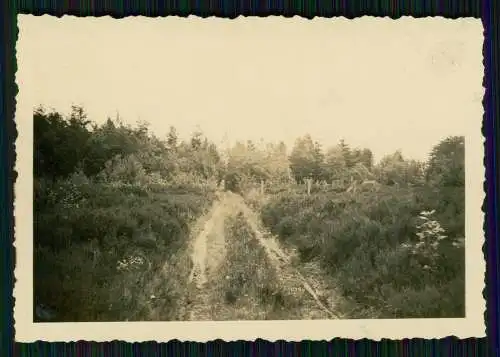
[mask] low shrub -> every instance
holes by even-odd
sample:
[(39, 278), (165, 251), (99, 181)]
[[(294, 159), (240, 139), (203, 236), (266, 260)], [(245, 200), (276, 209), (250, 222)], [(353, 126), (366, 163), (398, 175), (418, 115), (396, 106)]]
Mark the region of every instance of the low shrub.
[[(451, 198), (451, 190), (445, 190), (440, 197), (435, 190), (409, 187), (403, 188), (384, 186), (377, 192), (342, 193), (324, 192), (308, 195), (301, 192), (281, 193), (272, 197), (261, 209), (262, 222), (285, 243), (296, 247), (302, 261), (314, 259), (319, 261), (328, 275), (334, 280), (342, 293), (355, 304), (368, 307), (357, 312), (358, 317), (374, 316), (374, 308), (380, 317), (460, 317), (464, 314), (465, 255), (463, 244), (464, 229), (462, 193), (459, 188), (455, 188), (456, 195), (451, 203), (439, 203), (443, 197)], [(425, 211), (434, 204), (438, 205), (434, 212)], [(422, 221), (422, 211), (428, 217)], [(447, 238), (438, 238), (444, 234)]]
[[(37, 183), (35, 193), (39, 199), (35, 201), (34, 239), (35, 253), (35, 303), (50, 306), (57, 314), (57, 321), (95, 321), (145, 318), (146, 299), (144, 288), (161, 268), (167, 258), (183, 247), (189, 232), (189, 224), (206, 210), (215, 197), (214, 192), (200, 188), (185, 188), (154, 185), (125, 184), (84, 180), (75, 176), (63, 181), (53, 182), (42, 181)], [(135, 258), (142, 262), (133, 269), (120, 269), (120, 262)], [(176, 282), (165, 281), (165, 289)]]

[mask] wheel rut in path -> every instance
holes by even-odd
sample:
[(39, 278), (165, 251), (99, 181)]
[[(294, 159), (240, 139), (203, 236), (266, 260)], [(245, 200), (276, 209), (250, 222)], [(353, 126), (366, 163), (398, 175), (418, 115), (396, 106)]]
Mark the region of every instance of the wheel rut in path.
[[(300, 311), (290, 311), (291, 316), (287, 318), (286, 312), (278, 319), (335, 319), (340, 317), (334, 311), (332, 292), (321, 291), (323, 285), (316, 279), (307, 278), (291, 265), (291, 257), (282, 249), (276, 239), (265, 231), (261, 226), (260, 220), (256, 213), (246, 204), (241, 196), (230, 192), (225, 192), (219, 194), (219, 200), (215, 202), (210, 211), (197, 222), (193, 231), (194, 238), (190, 246), (192, 269), (187, 282), (186, 291), (179, 307), (179, 320), (201, 321), (227, 319), (234, 319), (236, 311), (225, 305), (220, 291), (216, 291), (220, 281), (225, 278), (218, 273), (219, 269), (227, 256), (227, 249), (231, 249), (231, 243), (226, 241), (225, 223), (228, 218), (236, 215), (241, 212), (245, 220), (260, 245), (265, 251), (269, 261), (276, 272), (281, 286), (287, 291), (301, 292), (291, 294), (295, 300), (300, 301)], [(329, 295), (331, 299), (326, 302), (324, 298)], [(253, 307), (253, 311), (257, 312), (258, 307)], [(244, 257), (237, 259), (245, 262)], [(251, 315), (246, 317), (255, 319)]]
[(191, 252), (192, 269), (188, 279), (186, 292), (180, 314), (180, 319), (185, 320), (211, 320), (210, 292), (207, 288), (215, 277), (217, 270), (219, 266), (226, 256), (225, 223), (226, 218), (235, 212), (234, 202), (233, 198), (225, 193), (219, 193), (219, 200), (215, 202), (211, 209), (200, 221), (195, 229), (198, 231), (192, 243)]
[[(264, 234), (259, 217), (241, 198), (241, 203), (242, 211), (254, 233), (256, 238), (264, 248), (269, 258), (277, 272), (285, 279), (289, 281), (292, 285), (301, 286), (314, 301), (316, 307), (323, 311), (315, 316), (327, 314), (323, 318), (336, 319), (340, 318), (340, 314), (334, 312), (332, 308), (327, 307), (327, 303), (322, 301), (321, 297), (328, 295), (320, 292), (316, 289), (312, 287), (310, 283), (311, 277), (307, 278), (297, 269), (292, 268), (291, 257), (285, 253), (276, 239), (271, 234)], [(323, 285), (319, 281), (315, 281), (314, 285), (319, 286)], [(334, 305), (332, 298), (330, 304)]]

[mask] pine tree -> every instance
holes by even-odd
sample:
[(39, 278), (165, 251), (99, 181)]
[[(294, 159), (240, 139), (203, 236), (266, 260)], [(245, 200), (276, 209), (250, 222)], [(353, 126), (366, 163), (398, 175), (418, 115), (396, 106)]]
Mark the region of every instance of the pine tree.
[(192, 134), (191, 141), (191, 148), (196, 151), (197, 151), (201, 148), (202, 144), (202, 137), (203, 135), (201, 131), (197, 130)]
[(169, 132), (167, 136), (167, 146), (169, 150), (174, 151), (177, 149), (178, 141), (178, 136), (175, 127), (171, 126), (170, 127)]

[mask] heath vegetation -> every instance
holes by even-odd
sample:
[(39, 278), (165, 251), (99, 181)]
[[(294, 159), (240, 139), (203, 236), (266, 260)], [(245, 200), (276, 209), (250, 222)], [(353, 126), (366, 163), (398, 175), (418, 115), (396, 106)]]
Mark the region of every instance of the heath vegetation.
[[(173, 319), (191, 266), (186, 253), (193, 222), (207, 212), (221, 187), (243, 196), (248, 204), (259, 214), (263, 224), (286, 248), (297, 252), (299, 264), (317, 264), (325, 280), (334, 285), (345, 301), (340, 307), (348, 317), (378, 318), (439, 317), (462, 317), (465, 310), (465, 202), (464, 137), (449, 137), (436, 144), (424, 162), (407, 159), (398, 151), (375, 162), (369, 148), (351, 148), (345, 141), (326, 149), (308, 135), (298, 139), (290, 151), (284, 143), (238, 142), (228, 148), (220, 148), (198, 131), (182, 141), (172, 126), (165, 139), (154, 135), (146, 124), (124, 125), (119, 117), (97, 124), (89, 119), (82, 108), (74, 106), (68, 115), (39, 107), (34, 112), (34, 213), (35, 315), (37, 320), (82, 321)], [(231, 242), (221, 273), (226, 278), (216, 284), (222, 303), (237, 308), (244, 299), (264, 304), (262, 318), (283, 318), (283, 308), (297, 309), (301, 302), (290, 300), (285, 287), (272, 284), (277, 279), (243, 218), (232, 218), (225, 229)]]

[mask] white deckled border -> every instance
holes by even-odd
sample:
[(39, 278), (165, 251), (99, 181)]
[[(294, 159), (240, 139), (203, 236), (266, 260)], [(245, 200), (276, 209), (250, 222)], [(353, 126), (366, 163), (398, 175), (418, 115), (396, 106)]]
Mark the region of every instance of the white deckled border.
[[(230, 340), (253, 340), (259, 338), (271, 341), (280, 340), (329, 340), (336, 337), (357, 339), (366, 338), (377, 340), (384, 338), (396, 339), (411, 338), (440, 338), (452, 335), (461, 338), (485, 336), (485, 325), (484, 321), (485, 303), (483, 296), (485, 269), (485, 262), (482, 248), (484, 241), (483, 225), (484, 215), (481, 209), (484, 198), (483, 184), (485, 171), (483, 164), (484, 150), (481, 129), (483, 110), (480, 102), (474, 103), (476, 116), (469, 121), (469, 129), (466, 135), (466, 301), (466, 318), (450, 319), (351, 320), (277, 321), (199, 322), (124, 322), (102, 323), (33, 323), (32, 311), (33, 295), (33, 211), (33, 140), (32, 111), (35, 104), (32, 98), (26, 96), (23, 87), (30, 77), (30, 69), (22, 67), (22, 57), (18, 55), (18, 72), (16, 78), (19, 89), (17, 100), (16, 122), (19, 135), (16, 143), (17, 159), (15, 166), (18, 176), (15, 186), (15, 237), (16, 259), (14, 295), (16, 299), (14, 312), (15, 322), (15, 339), (20, 342), (89, 340), (96, 341), (122, 340), (127, 341), (165, 341), (176, 339), (183, 341), (198, 341), (203, 342), (216, 339)], [(171, 26), (190, 20), (194, 28), (202, 22), (227, 22), (226, 26), (257, 26), (259, 22), (276, 23), (283, 21), (302, 25), (306, 22), (316, 25), (319, 32), (333, 19), (321, 19), (307, 20), (300, 18), (269, 17), (264, 19), (252, 18), (240, 18), (233, 20), (211, 18), (207, 19), (189, 18), (170, 18)], [(480, 19), (440, 19), (444, 21), (458, 21), (465, 26), (476, 27), (475, 37), (463, 41), (482, 41), (483, 32)], [(435, 19), (415, 19), (406, 17), (396, 20), (410, 22), (414, 27), (419, 21), (424, 26), (435, 24)], [(137, 17), (126, 21), (137, 23), (149, 21), (167, 21), (164, 19), (151, 19), (144, 17)], [(354, 20), (358, 22), (389, 21), (394, 20), (364, 17)], [(87, 21), (123, 21), (106, 18), (87, 18)], [(73, 17), (64, 17), (57, 21), (74, 21)], [(334, 20), (347, 24), (352, 21), (343, 18)], [(20, 15), (20, 24), (28, 16)], [(18, 36), (23, 37), (22, 25)]]

